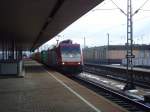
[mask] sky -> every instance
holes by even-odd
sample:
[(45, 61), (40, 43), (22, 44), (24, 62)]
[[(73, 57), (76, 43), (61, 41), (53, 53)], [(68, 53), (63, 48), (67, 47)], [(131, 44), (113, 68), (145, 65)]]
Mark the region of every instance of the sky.
[[(84, 15), (79, 19), (73, 23), (55, 37), (43, 45), (42, 48), (44, 48), (56, 44), (56, 40), (59, 39), (59, 41), (66, 40), (64, 39), (69, 39), (73, 40), (74, 43), (79, 43), (83, 48), (84, 44), (84, 37), (86, 46), (90, 47), (107, 45), (108, 39), (107, 33), (108, 34), (109, 32), (110, 39), (109, 41), (110, 45), (115, 45), (119, 44), (124, 45), (126, 42), (126, 32), (127, 27), (126, 23), (127, 19), (126, 15), (122, 13), (118, 8), (117, 10), (117, 6), (122, 9), (126, 14), (127, 10), (127, 0), (104, 0), (104, 2), (103, 2)], [(133, 40), (135, 44), (150, 44), (150, 7), (149, 9), (150, 4), (150, 0), (132, 0), (132, 5), (133, 13), (138, 9), (140, 8), (139, 12), (134, 15), (133, 18)], [(145, 5), (142, 4), (146, 3), (145, 4)]]

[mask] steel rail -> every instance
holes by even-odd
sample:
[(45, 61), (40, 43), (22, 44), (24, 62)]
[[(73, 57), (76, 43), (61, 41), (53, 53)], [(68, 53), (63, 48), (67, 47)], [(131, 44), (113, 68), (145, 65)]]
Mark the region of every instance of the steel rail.
[(99, 90), (100, 90), (102, 91), (98, 91), (98, 95), (99, 94), (120, 105), (128, 110), (128, 111), (133, 112), (148, 112), (150, 111), (150, 107), (140, 102), (136, 101), (136, 99), (134, 98), (129, 97), (126, 95), (120, 92), (114, 90), (101, 84), (95, 82), (87, 79), (88, 78), (85, 78), (77, 76), (76, 78), (81, 81), (83, 82), (91, 85), (95, 88)]

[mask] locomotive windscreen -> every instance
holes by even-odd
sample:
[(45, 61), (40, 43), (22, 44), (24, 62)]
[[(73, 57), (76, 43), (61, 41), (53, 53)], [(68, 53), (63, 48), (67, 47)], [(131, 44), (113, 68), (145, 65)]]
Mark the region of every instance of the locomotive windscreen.
[(81, 53), (80, 46), (61, 46), (61, 53), (62, 61), (69, 62), (80, 62), (81, 60)]

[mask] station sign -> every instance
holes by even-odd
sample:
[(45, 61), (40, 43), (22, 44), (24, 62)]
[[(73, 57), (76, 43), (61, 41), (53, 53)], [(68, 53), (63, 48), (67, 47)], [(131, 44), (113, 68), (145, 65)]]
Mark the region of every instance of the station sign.
[(135, 58), (135, 55), (126, 55), (126, 58)]

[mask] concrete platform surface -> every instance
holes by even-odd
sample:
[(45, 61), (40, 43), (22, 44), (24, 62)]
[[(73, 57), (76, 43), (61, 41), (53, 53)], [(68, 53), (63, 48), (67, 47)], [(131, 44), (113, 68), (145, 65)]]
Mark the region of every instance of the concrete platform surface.
[(24, 78), (10, 77), (0, 77), (0, 112), (125, 112), (127, 111), (118, 106), (106, 100), (102, 97), (75, 82), (60, 74), (56, 72), (52, 71), (46, 71), (41, 65), (34, 61), (26, 61), (25, 63), (25, 67), (26, 73)]

